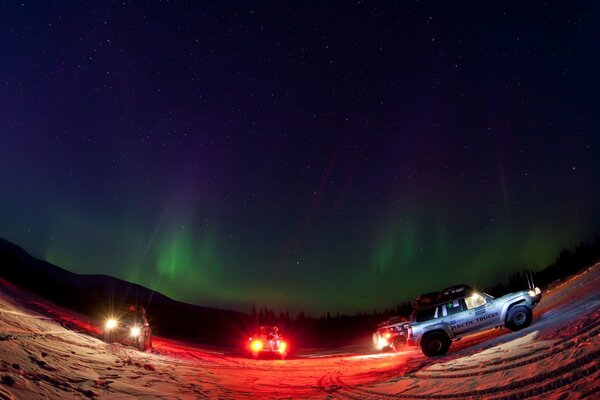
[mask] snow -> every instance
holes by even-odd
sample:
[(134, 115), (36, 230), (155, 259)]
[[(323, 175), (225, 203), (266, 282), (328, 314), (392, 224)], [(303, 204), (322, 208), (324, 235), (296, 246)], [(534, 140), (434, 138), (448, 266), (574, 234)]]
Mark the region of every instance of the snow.
[(599, 264), (547, 291), (535, 311), (532, 325), (520, 332), (494, 329), (454, 342), (446, 356), (438, 358), (427, 358), (415, 347), (396, 353), (375, 353), (368, 341), (362, 349), (341, 349), (336, 353), (313, 353), (286, 360), (255, 360), (164, 338), (155, 338), (153, 351), (144, 353), (133, 348), (101, 341), (93, 321), (52, 304), (34, 295), (22, 291), (7, 282), (0, 282), (0, 399), (70, 399), (74, 398), (127, 399), (187, 399), (324, 398), (369, 399), (392, 398), (433, 399), (502, 399), (525, 398), (564, 399), (600, 398), (600, 268)]

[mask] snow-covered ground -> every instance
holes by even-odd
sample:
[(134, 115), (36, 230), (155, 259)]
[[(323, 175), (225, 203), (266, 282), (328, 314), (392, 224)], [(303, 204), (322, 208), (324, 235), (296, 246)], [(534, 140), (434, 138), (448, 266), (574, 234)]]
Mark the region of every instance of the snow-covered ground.
[(532, 326), (520, 332), (492, 330), (454, 342), (447, 356), (433, 359), (426, 358), (414, 347), (398, 353), (377, 353), (364, 351), (346, 355), (310, 354), (287, 360), (253, 360), (156, 337), (153, 351), (145, 353), (117, 344), (109, 345), (83, 331), (95, 332), (92, 321), (51, 304), (30, 294), (26, 294), (7, 282), (0, 282), (0, 399), (67, 399), (72, 398), (143, 399), (332, 398), (363, 399), (395, 398), (409, 399), (507, 399), (536, 397), (550, 399), (600, 399), (600, 263), (546, 293), (535, 311)]

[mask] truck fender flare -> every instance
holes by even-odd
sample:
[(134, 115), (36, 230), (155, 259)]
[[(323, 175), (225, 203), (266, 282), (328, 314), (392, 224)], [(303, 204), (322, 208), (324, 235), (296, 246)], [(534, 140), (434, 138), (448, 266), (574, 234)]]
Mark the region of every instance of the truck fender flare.
[(419, 343), (425, 335), (431, 333), (431, 332), (440, 331), (444, 333), (452, 340), (456, 337), (455, 336), (452, 330), (448, 324), (446, 323), (440, 323), (433, 325), (426, 331), (422, 333), (419, 339)]
[(503, 324), (505, 320), (509, 310), (513, 307), (519, 304), (525, 303), (526, 301), (525, 299), (521, 299), (514, 302), (507, 304), (504, 305), (503, 308), (501, 312), (500, 319)]

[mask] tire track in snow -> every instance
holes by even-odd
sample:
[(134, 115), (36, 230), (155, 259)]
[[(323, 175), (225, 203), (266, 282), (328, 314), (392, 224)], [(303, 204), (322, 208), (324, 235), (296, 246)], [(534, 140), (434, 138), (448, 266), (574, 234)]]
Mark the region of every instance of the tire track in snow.
[(0, 313), (7, 314), (22, 316), (36, 319), (47, 320), (53, 320), (53, 318), (37, 315), (33, 315), (20, 312), (16, 311), (8, 310), (4, 309), (0, 309)]
[[(482, 369), (480, 365), (461, 367), (453, 367), (452, 371), (444, 370), (430, 370), (429, 373), (422, 373), (418, 372), (406, 375), (408, 377), (415, 377), (421, 379), (447, 379), (471, 377), (500, 372), (515, 368), (524, 366), (547, 359), (575, 346), (581, 338), (590, 339), (600, 334), (600, 321), (594, 324), (590, 324), (579, 331), (575, 337), (565, 338), (554, 343), (549, 350), (537, 355), (535, 350), (515, 356), (487, 362), (485, 366), (500, 365), (527, 358), (525, 360), (496, 368)], [(468, 371), (473, 370), (475, 372), (468, 372), (457, 374), (453, 374), (454, 371)]]
[(599, 349), (551, 371), (512, 382), (508, 384), (479, 390), (474, 390), (458, 393), (425, 395), (396, 393), (392, 394), (349, 385), (344, 382), (338, 375), (334, 378), (340, 389), (338, 393), (348, 398), (355, 399), (365, 399), (369, 398), (376, 399), (388, 398), (405, 399), (448, 399), (473, 398), (492, 398), (496, 400), (507, 400), (542, 395), (571, 385), (600, 371), (600, 364), (597, 359), (600, 355)]

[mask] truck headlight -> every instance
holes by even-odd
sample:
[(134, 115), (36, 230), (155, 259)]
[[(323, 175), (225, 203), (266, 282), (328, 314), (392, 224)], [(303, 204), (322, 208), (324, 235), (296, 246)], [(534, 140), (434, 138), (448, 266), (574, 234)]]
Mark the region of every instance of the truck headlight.
[(140, 336), (141, 332), (141, 329), (137, 326), (133, 326), (130, 331), (130, 336), (132, 337), (136, 337)]
[(118, 322), (117, 320), (113, 318), (110, 318), (106, 321), (105, 325), (105, 329), (109, 331), (114, 329), (118, 326)]
[(385, 338), (380, 336), (378, 339), (376, 346), (376, 348), (380, 350), (381, 349), (388, 346), (389, 344), (388, 340)]

